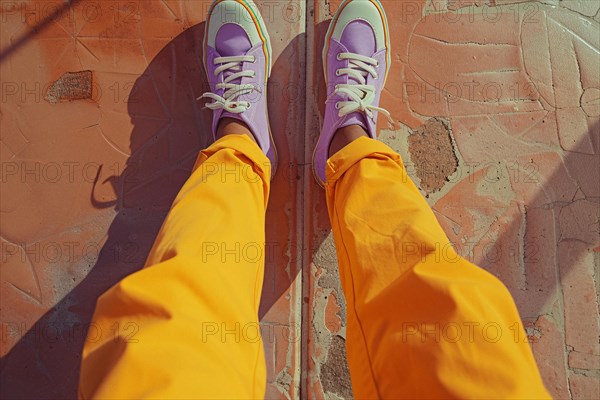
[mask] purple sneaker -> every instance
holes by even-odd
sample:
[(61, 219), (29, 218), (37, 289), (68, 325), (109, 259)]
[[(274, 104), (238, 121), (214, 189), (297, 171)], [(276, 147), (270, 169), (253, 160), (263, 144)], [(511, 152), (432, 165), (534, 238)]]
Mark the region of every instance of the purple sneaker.
[(261, 149), (271, 161), (271, 177), (274, 176), (277, 164), (277, 156), (270, 128), (267, 106), (267, 81), (271, 71), (271, 43), (263, 19), (252, 0), (215, 0), (209, 9), (203, 45), (204, 53), (204, 66), (207, 73), (211, 91), (203, 94), (200, 98), (209, 98), (214, 101), (205, 106), (214, 111), (212, 129), (214, 137), (220, 118), (227, 117), (243, 121), (249, 128)]
[(378, 111), (384, 113), (393, 125), (390, 114), (384, 109), (378, 107), (380, 95), (390, 68), (390, 49), (388, 25), (383, 8), (378, 0), (345, 0), (340, 6), (331, 22), (326, 36), (323, 54), (323, 61), (327, 92), (326, 106), (323, 127), (313, 157), (313, 173), (318, 183), (324, 187), (326, 180), (326, 168), (331, 140), (338, 129), (350, 125), (360, 125), (366, 130), (371, 138), (376, 138), (376, 123)]

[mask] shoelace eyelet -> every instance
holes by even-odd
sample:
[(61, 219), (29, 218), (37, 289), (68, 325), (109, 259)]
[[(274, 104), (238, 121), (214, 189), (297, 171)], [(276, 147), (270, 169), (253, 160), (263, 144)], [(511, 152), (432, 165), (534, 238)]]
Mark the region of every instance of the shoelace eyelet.
[(336, 70), (335, 74), (337, 75), (335, 76), (340, 76), (340, 70)]
[(336, 56), (336, 58), (338, 61), (342, 61), (341, 54), (342, 53), (338, 53)]
[(335, 103), (335, 109), (338, 110), (342, 107), (339, 106), (339, 103)]
[(257, 60), (256, 56), (253, 56), (253, 58), (252, 63), (256, 63)]

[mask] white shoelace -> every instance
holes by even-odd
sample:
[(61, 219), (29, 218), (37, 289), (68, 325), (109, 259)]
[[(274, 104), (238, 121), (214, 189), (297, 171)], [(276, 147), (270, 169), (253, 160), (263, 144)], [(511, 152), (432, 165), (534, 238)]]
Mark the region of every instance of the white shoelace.
[(231, 82), (244, 77), (255, 77), (254, 71), (242, 70), (242, 62), (256, 62), (255, 56), (240, 56), (218, 57), (214, 59), (214, 64), (222, 64), (214, 70), (214, 75), (217, 76), (222, 72), (230, 71), (231, 73), (224, 78), (223, 82), (216, 85), (216, 89), (225, 89), (223, 97), (211, 92), (206, 92), (196, 99), (209, 98), (215, 100), (211, 103), (207, 103), (206, 107), (212, 110), (223, 109), (232, 113), (241, 113), (250, 108), (251, 104), (246, 101), (236, 101), (235, 99), (239, 96), (252, 93), (255, 90), (259, 90), (255, 85), (249, 84), (236, 84)]
[(372, 105), (375, 98), (375, 85), (366, 85), (366, 79), (370, 74), (375, 79), (379, 76), (375, 68), (378, 64), (378, 61), (372, 58), (358, 54), (352, 53), (339, 53), (336, 59), (341, 60), (345, 59), (349, 60), (349, 68), (341, 68), (336, 71), (337, 76), (345, 74), (357, 80), (360, 84), (338, 84), (335, 88), (336, 93), (348, 95), (351, 100), (337, 102), (335, 107), (339, 110), (338, 115), (342, 117), (350, 113), (357, 111), (365, 112), (369, 118), (373, 118), (373, 111), (378, 111), (383, 113), (387, 118), (391, 125), (395, 125), (391, 115), (386, 109)]

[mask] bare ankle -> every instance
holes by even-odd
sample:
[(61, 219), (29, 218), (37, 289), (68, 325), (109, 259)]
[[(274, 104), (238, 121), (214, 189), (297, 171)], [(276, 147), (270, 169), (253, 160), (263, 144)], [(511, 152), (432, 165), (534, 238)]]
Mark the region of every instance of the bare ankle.
[(226, 135), (235, 134), (244, 134), (250, 137), (254, 141), (256, 142), (254, 136), (248, 127), (243, 121), (227, 117), (223, 117), (225, 118), (220, 119), (217, 129), (216, 138), (218, 139)]
[(359, 125), (348, 125), (337, 130), (333, 137), (329, 148), (329, 152), (328, 156), (331, 157), (340, 150), (353, 141), (359, 138), (364, 136), (369, 137), (365, 129)]

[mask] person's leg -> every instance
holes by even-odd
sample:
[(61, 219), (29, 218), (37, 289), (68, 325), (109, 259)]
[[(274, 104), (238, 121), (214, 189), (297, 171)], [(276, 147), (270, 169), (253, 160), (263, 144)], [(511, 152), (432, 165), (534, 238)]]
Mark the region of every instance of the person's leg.
[(548, 398), (514, 303), (508, 291), (498, 279), (457, 255), (428, 205), (408, 176), (398, 154), (381, 142), (364, 137), (352, 142), (329, 159), (326, 193), (328, 208), (337, 249), (340, 275), (347, 304), (347, 353), (356, 398)]
[(210, 9), (206, 27), (204, 47), (206, 69), (212, 90), (203, 96), (214, 100), (206, 106), (214, 110), (212, 131), (218, 140), (200, 153), (191, 175), (179, 193), (164, 223), (143, 269), (127, 277), (103, 294), (98, 301), (83, 352), (79, 391), (81, 398), (210, 398), (262, 398), (266, 385), (266, 369), (258, 318), (264, 268), (265, 217), (271, 177), (276, 161), (267, 117), (266, 84), (271, 65), (269, 39), (257, 9), (250, 0), (216, 0)]
[(265, 212), (269, 190), (270, 170), (267, 159), (258, 147), (246, 135), (230, 135), (222, 138), (201, 153), (190, 177), (181, 190), (161, 229), (144, 268), (123, 280), (99, 298), (84, 350), (80, 378), (80, 393), (83, 398), (257, 398), (263, 396), (266, 382), (266, 371), (258, 323), (258, 309), (262, 285), (264, 264), (263, 260)]
[(526, 338), (516, 307), (507, 289), (493, 276), (458, 256), (437, 221), (428, 205), (408, 176), (398, 154), (374, 138), (379, 96), (389, 67), (389, 38), (384, 11), (377, 0), (359, 1), (345, 0), (333, 19), (327, 35), (324, 60), (328, 92), (324, 124), (314, 156), (314, 173), (319, 182), (326, 186), (326, 198), (337, 251), (342, 286), (347, 304), (347, 354), (355, 398), (548, 398)]

